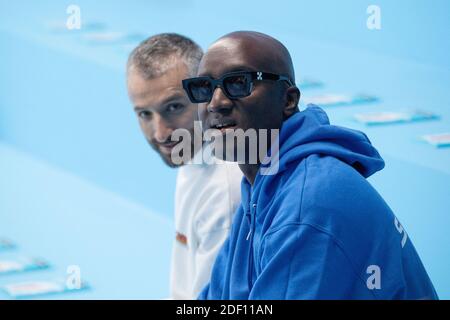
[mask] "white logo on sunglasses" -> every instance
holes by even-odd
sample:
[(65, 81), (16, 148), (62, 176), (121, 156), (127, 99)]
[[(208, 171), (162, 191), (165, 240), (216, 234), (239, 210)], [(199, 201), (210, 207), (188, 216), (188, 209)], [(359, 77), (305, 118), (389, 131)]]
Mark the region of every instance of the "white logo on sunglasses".
[(257, 72), (257, 80), (262, 80), (262, 72)]

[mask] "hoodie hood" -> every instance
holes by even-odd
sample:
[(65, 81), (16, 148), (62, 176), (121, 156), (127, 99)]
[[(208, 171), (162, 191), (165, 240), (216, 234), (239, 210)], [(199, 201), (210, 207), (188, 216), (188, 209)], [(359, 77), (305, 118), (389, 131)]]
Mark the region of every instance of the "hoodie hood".
[(374, 173), (384, 168), (384, 162), (378, 152), (373, 146), (365, 134), (359, 131), (337, 126), (331, 125), (325, 112), (317, 106), (310, 104), (306, 109), (293, 115), (283, 123), (279, 137), (279, 163), (278, 172), (284, 171), (291, 163), (296, 162), (313, 154), (317, 154), (327, 156), (332, 156), (350, 165), (366, 178), (370, 176)]

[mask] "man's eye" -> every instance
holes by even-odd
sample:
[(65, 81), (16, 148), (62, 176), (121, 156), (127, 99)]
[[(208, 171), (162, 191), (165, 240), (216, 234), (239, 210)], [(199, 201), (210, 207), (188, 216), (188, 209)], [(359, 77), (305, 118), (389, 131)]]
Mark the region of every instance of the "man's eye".
[(151, 115), (151, 112), (147, 111), (143, 110), (145, 111), (140, 111), (138, 114), (139, 118), (144, 119), (142, 120), (146, 120), (150, 119)]
[(241, 85), (246, 83), (246, 78), (242, 76), (233, 76), (235, 77), (231, 77), (228, 79), (227, 80), (230, 84), (234, 84)]
[(184, 108), (184, 105), (180, 104), (171, 104), (167, 106), (167, 111), (170, 112), (175, 112), (179, 111)]

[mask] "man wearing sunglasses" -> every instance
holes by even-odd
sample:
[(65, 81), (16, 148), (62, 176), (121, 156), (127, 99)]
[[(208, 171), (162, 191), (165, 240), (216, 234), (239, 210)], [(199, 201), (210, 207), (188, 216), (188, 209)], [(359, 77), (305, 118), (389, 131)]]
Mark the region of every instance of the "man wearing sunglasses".
[(187, 130), (192, 137), (194, 130), (194, 121), (198, 119), (197, 104), (190, 102), (182, 87), (182, 79), (196, 74), (199, 62), (203, 54), (201, 48), (191, 40), (181, 35), (168, 33), (153, 36), (140, 44), (130, 55), (127, 67), (127, 82), (129, 94), (142, 131), (149, 144), (169, 167), (180, 166), (180, 162), (173, 157), (172, 150), (182, 144), (186, 145), (187, 154), (183, 155), (182, 159), (187, 159), (186, 163), (182, 162), (178, 173), (175, 194), (175, 223), (176, 233), (172, 252), (171, 275), (171, 299), (195, 299), (209, 278), (212, 266), (218, 251), (228, 234), (233, 214), (240, 200), (239, 186), (242, 175), (238, 167), (233, 163), (206, 165), (196, 158), (202, 158), (202, 152), (196, 148), (193, 137), (189, 140), (172, 141), (172, 136), (177, 129)]
[[(202, 59), (197, 77), (183, 80), (183, 86), (192, 102), (199, 103), (199, 114), (205, 130), (217, 129), (224, 137), (238, 130), (280, 130), (277, 138), (269, 141), (273, 147), (268, 156), (278, 158), (277, 170), (263, 175), (261, 162), (254, 164), (243, 161), (238, 164), (245, 176), (241, 185), (242, 206), (237, 211), (230, 235), (222, 248), (214, 265), (210, 282), (200, 294), (199, 299), (436, 299), (434, 288), (409, 237), (388, 206), (365, 178), (384, 168), (384, 162), (363, 132), (331, 125), (324, 110), (312, 105), (300, 112), (298, 108), (300, 93), (296, 86), (293, 66), (288, 50), (278, 41), (264, 34), (253, 32), (235, 32), (223, 37), (213, 44)], [(227, 139), (225, 149), (243, 150), (248, 153), (253, 150), (247, 141), (238, 143)], [(228, 152), (216, 153), (216, 157), (228, 156)]]

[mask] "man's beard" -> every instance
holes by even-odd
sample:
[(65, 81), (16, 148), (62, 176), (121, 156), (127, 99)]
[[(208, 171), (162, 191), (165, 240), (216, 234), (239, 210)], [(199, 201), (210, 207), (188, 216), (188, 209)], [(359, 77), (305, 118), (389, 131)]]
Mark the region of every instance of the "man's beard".
[[(165, 164), (171, 168), (177, 168), (186, 164), (187, 163), (176, 164), (171, 160), (172, 155), (167, 155), (160, 151), (159, 147), (151, 142), (152, 141), (146, 140), (149, 142), (148, 143), (155, 152), (158, 153), (161, 158)], [(194, 146), (192, 143), (191, 148), (191, 157), (190, 155), (189, 159), (193, 159), (192, 158), (194, 154)], [(180, 155), (183, 156), (183, 154)]]

